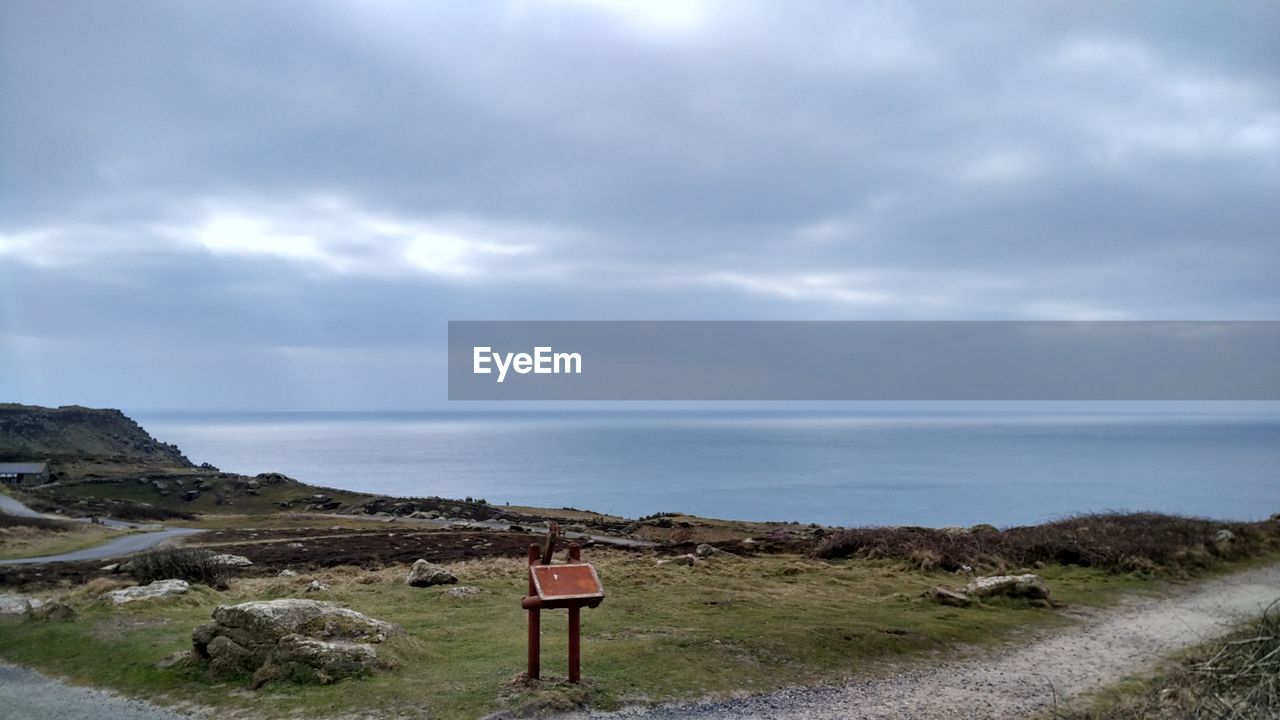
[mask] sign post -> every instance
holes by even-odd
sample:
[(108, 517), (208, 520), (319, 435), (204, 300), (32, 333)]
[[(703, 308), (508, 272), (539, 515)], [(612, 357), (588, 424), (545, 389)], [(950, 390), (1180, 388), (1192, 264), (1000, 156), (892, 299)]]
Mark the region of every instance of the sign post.
[(594, 567), (581, 561), (581, 546), (577, 543), (569, 544), (568, 564), (554, 565), (544, 561), (549, 559), (557, 528), (552, 528), (545, 549), (536, 544), (530, 545), (528, 553), (529, 567), (528, 594), (522, 601), (522, 607), (528, 611), (528, 678), (536, 679), (540, 678), (540, 609), (566, 608), (568, 612), (568, 662), (569, 682), (580, 683), (580, 612), (582, 607), (598, 607), (605, 597), (604, 591)]

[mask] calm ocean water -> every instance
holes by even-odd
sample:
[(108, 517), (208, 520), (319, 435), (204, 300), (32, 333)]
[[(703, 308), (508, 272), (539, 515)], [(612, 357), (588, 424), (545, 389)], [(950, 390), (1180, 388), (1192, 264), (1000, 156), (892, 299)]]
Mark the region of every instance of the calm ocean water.
[(155, 437), (178, 444), (192, 460), (247, 474), (276, 470), (313, 484), (406, 496), (478, 497), (497, 503), (577, 507), (632, 516), (676, 510), (714, 517), (812, 522), (842, 525), (917, 524), (930, 526), (1031, 523), (1075, 512), (1113, 509), (1152, 510), (1235, 519), (1260, 519), (1280, 510), (1280, 410), (1273, 405), (1226, 409), (955, 409), (847, 411), (563, 411), (388, 413), (273, 412), (269, 413), (132, 412)]

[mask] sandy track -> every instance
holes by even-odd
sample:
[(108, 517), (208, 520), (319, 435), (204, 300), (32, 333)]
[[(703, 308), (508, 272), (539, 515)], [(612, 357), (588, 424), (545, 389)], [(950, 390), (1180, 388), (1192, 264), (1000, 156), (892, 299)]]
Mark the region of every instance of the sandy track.
[(1179, 589), (1161, 597), (1133, 599), (1116, 608), (1090, 613), (1078, 624), (1019, 646), (976, 651), (954, 660), (833, 687), (785, 690), (766, 695), (726, 701), (631, 709), (613, 713), (579, 713), (564, 717), (663, 720), (753, 720), (958, 719), (973, 720), (1023, 718), (1050, 707), (1055, 698), (1068, 698), (1099, 689), (1146, 668), (1181, 649), (1219, 636), (1280, 598), (1280, 563)]

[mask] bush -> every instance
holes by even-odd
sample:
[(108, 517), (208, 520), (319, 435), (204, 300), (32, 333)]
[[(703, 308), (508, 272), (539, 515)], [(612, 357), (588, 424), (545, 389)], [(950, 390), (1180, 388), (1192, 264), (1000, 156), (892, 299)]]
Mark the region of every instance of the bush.
[(141, 584), (167, 579), (179, 579), (220, 589), (225, 589), (231, 576), (231, 570), (226, 564), (213, 560), (215, 554), (207, 550), (195, 548), (161, 547), (135, 554), (128, 563), (129, 573)]
[[(1201, 569), (1222, 560), (1240, 559), (1280, 546), (1280, 523), (1273, 521), (1254, 523), (1223, 523), (1204, 519), (1149, 513), (1105, 513), (1082, 515), (1040, 525), (997, 530), (986, 525), (968, 529), (935, 529), (915, 527), (846, 529), (831, 536), (814, 548), (813, 555), (826, 559), (854, 557), (900, 559), (922, 568), (934, 564), (945, 570), (956, 570), (966, 566), (1004, 566), (1025, 567), (1040, 562), (1124, 570), (1150, 571), (1157, 568)], [(1219, 542), (1214, 536), (1222, 530), (1229, 530), (1233, 539)]]

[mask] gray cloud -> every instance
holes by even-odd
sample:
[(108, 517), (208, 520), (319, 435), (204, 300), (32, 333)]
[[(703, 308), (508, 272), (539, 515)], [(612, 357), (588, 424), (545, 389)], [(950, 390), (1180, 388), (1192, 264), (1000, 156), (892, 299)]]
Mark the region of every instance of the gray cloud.
[(0, 350), (0, 395), (42, 402), (91, 401), (119, 405), (412, 406), (442, 398), (445, 319), (884, 318), (1012, 318), (1271, 319), (1280, 308), (1273, 280), (1280, 272), (1280, 61), (1273, 35), (1280, 13), (1275, 4), (862, 4), (514, 0), (458, 4), (180, 3), (0, 3)]

